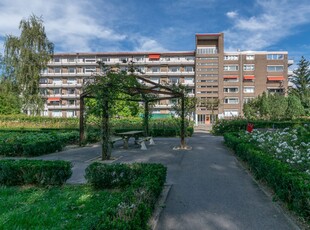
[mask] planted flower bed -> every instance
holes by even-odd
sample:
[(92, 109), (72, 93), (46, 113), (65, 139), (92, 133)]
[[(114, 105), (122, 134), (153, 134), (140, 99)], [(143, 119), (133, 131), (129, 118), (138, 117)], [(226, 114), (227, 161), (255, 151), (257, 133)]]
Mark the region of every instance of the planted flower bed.
[(310, 145), (309, 140), (309, 127), (306, 126), (295, 129), (288, 129), (273, 131), (255, 131), (252, 133), (246, 133), (242, 131), (238, 133), (228, 133), (224, 134), (225, 143), (228, 147), (232, 148), (239, 157), (249, 165), (250, 169), (257, 179), (264, 181), (268, 186), (274, 190), (276, 197), (286, 203), (289, 209), (293, 210), (299, 215), (304, 218), (307, 223), (310, 224), (310, 197), (309, 150)]

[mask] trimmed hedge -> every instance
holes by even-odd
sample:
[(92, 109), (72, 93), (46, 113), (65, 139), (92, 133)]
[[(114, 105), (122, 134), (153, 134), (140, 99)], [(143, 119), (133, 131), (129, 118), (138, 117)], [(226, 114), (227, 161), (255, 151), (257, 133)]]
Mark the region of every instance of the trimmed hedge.
[(237, 155), (243, 160), (247, 162), (256, 178), (265, 181), (274, 191), (277, 197), (288, 205), (288, 209), (294, 210), (298, 214), (302, 216), (309, 222), (310, 220), (310, 178), (307, 174), (303, 173), (284, 163), (276, 159), (270, 155), (256, 149), (254, 145), (246, 143), (239, 138), (237, 133), (224, 133), (225, 144), (234, 150)]
[(86, 178), (91, 185), (96, 188), (126, 188), (125, 192), (122, 195), (122, 202), (109, 209), (98, 218), (97, 222), (93, 224), (92, 229), (135, 229), (140, 230), (148, 229), (148, 221), (152, 213), (155, 203), (161, 192), (166, 179), (167, 168), (160, 164), (148, 164), (138, 163), (130, 165), (122, 164), (108, 165), (95, 162), (86, 169)]
[(304, 120), (282, 121), (275, 121), (257, 120), (253, 121), (244, 119), (237, 119), (231, 120), (219, 119), (221, 120), (217, 120), (216, 124), (212, 126), (212, 133), (215, 135), (222, 135), (226, 133), (233, 132), (237, 132), (241, 130), (246, 130), (247, 124), (250, 123), (254, 124), (254, 128), (259, 128), (263, 129), (272, 128), (284, 128), (297, 127), (306, 124), (310, 125), (310, 120)]
[(48, 185), (61, 185), (65, 183), (67, 179), (69, 179), (72, 173), (71, 169), (73, 165), (69, 162), (57, 160), (57, 161), (30, 160), (13, 160), (9, 159), (7, 160), (0, 160), (0, 185), (6, 185), (10, 186), (15, 185), (23, 185), (30, 184), (43, 186)]
[(71, 131), (73, 132), (57, 133), (53, 132), (49, 133), (31, 132), (26, 133), (12, 132), (5, 132), (0, 134), (0, 155), (9, 156), (36, 156), (40, 155), (54, 152), (59, 151), (67, 144), (77, 143), (79, 139), (79, 132), (75, 131)]

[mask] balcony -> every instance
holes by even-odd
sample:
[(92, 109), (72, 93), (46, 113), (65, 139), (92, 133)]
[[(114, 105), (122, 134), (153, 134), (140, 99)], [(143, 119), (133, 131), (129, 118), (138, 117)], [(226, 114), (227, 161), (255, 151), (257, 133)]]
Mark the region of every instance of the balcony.
[(49, 105), (48, 103), (47, 108), (50, 109), (79, 109), (80, 107), (80, 105)]
[(288, 66), (290, 66), (294, 64), (294, 60), (292, 59), (288, 59)]
[(73, 87), (71, 88), (77, 88), (82, 87), (82, 84), (81, 83), (71, 84), (64, 83), (58, 84), (52, 83), (48, 83), (46, 84), (40, 84), (39, 87), (42, 88), (55, 88), (53, 87), (57, 88), (64, 87), (69, 88)]

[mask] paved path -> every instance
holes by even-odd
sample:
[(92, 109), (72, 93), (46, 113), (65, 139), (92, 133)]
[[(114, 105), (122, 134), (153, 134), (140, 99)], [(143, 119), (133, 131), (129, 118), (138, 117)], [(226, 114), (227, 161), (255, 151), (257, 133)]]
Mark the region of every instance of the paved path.
[[(263, 192), (240, 165), (229, 149), (224, 146), (222, 137), (215, 137), (205, 133), (195, 133), (193, 137), (187, 140), (188, 145), (194, 148), (190, 151), (176, 151), (171, 149), (179, 144), (179, 138), (155, 138), (156, 146), (148, 146), (148, 150), (143, 151), (131, 144), (129, 150), (123, 150), (120, 143), (113, 151), (112, 156), (118, 160), (114, 162), (157, 162), (162, 163), (168, 167), (167, 184), (173, 184), (157, 226), (158, 230), (174, 229), (183, 230), (210, 230), (221, 229), (225, 230), (244, 229), (268, 229), (283, 230), (296, 228), (274, 204), (271, 199)], [(61, 159), (70, 160), (74, 163), (73, 174), (68, 183), (82, 183), (86, 181), (83, 177), (85, 169), (92, 159), (100, 157), (100, 146), (73, 149), (63, 152), (42, 156), (41, 159)]]

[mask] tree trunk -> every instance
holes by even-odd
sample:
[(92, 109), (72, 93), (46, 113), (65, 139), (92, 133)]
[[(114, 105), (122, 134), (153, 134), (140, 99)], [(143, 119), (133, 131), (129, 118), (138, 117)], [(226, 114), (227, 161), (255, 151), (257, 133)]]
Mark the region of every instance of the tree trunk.
[(80, 139), (79, 144), (81, 147), (84, 142), (85, 144), (85, 131), (84, 126), (85, 128), (84, 123), (84, 97), (81, 97), (80, 100), (80, 125), (79, 123), (80, 127)]
[(109, 142), (110, 136), (109, 117), (108, 105), (108, 101), (104, 101), (103, 104), (102, 120), (102, 126), (101, 130), (102, 134), (102, 160), (109, 160), (111, 156), (111, 146)]
[(181, 130), (180, 134), (181, 138), (181, 148), (185, 148), (186, 147), (185, 138), (185, 100), (184, 95), (182, 95), (181, 100)]
[(149, 136), (149, 102), (147, 101), (145, 101), (144, 116), (144, 120), (143, 122), (145, 135), (146, 137)]

